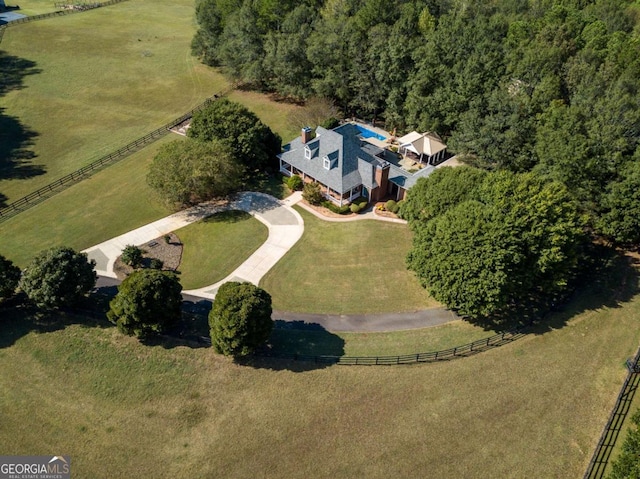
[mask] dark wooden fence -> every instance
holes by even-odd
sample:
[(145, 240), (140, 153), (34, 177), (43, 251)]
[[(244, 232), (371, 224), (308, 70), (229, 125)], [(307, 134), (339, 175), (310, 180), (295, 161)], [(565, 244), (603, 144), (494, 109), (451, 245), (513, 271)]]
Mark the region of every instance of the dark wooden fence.
[(191, 118), (195, 112), (204, 108), (212, 102), (236, 88), (238, 84), (233, 84), (226, 90), (207, 99), (190, 111), (159, 128), (135, 140), (121, 148), (61, 178), (13, 202), (0, 210), (0, 223), (28, 209), (88, 177), (107, 166), (111, 165), (167, 134), (169, 130)]
[[(65, 9), (47, 13), (25, 17), (10, 21), (0, 27), (0, 39), (1, 39), (4, 29), (8, 27), (30, 22), (77, 13), (101, 7), (115, 4), (123, 2), (128, 0), (109, 0), (104, 2), (89, 2), (78, 4), (78, 9)], [(59, 8), (65, 3), (54, 3), (54, 8)]]
[(590, 462), (582, 479), (598, 479), (603, 478), (608, 463), (615, 444), (618, 439), (624, 421), (628, 413), (636, 391), (640, 382), (640, 347), (634, 358), (627, 360), (626, 364), (628, 372), (612, 411), (605, 426)]
[(308, 362), (319, 364), (358, 365), (368, 366), (377, 365), (392, 365), (425, 363), (449, 360), (456, 358), (469, 356), (510, 343), (526, 335), (522, 329), (505, 332), (460, 346), (444, 350), (394, 356), (344, 356), (292, 354), (266, 350), (258, 351), (253, 355), (257, 356)]

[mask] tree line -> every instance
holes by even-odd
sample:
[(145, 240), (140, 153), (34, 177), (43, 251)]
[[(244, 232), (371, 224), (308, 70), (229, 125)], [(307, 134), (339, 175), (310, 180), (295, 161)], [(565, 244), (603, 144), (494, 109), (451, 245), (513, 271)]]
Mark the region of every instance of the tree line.
[(259, 88), (301, 101), (318, 96), (334, 100), (344, 115), (383, 120), (389, 130), (434, 130), (445, 137), (451, 150), (464, 156), (467, 162), (491, 170), (503, 169), (519, 173), (531, 171), (545, 178), (562, 182), (590, 216), (590, 227), (619, 242), (640, 242), (640, 149), (640, 34), (638, 5), (628, 0), (557, 0), (477, 2), (459, 0), (303, 0), (299, 2), (267, 0), (199, 0), (196, 11), (200, 27), (192, 43), (193, 52), (207, 64), (222, 66), (231, 76)]

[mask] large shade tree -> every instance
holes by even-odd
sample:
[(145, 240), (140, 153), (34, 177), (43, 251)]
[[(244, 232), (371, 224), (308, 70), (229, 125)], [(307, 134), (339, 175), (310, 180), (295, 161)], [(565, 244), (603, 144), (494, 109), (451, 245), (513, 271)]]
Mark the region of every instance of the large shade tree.
[(218, 291), (209, 315), (210, 331), (213, 349), (217, 352), (225, 355), (236, 356), (245, 356), (267, 341), (273, 328), (271, 296), (264, 290), (250, 283), (228, 282), (221, 286)]
[(21, 273), (20, 269), (12, 263), (13, 262), (0, 255), (0, 300), (9, 298), (14, 294), (19, 282)]
[(147, 177), (147, 182), (159, 195), (167, 203), (172, 206), (178, 206), (194, 204), (214, 198), (228, 195), (236, 191), (240, 184), (244, 170), (228, 147), (219, 141), (203, 142), (191, 141), (174, 141), (163, 146), (152, 162)]
[(225, 144), (248, 171), (262, 170), (276, 165), (276, 156), (281, 150), (281, 138), (270, 130), (256, 115), (241, 104), (223, 98), (212, 103), (206, 108), (195, 113), (188, 132), (189, 137), (205, 142), (217, 140)]
[(24, 270), (20, 281), (19, 286), (36, 305), (45, 308), (57, 308), (72, 305), (85, 296), (95, 285), (97, 277), (94, 270), (95, 260), (88, 260), (87, 253), (80, 253), (68, 247), (54, 247), (41, 252), (30, 262)]
[(108, 319), (117, 326), (121, 332), (143, 338), (164, 332), (180, 318), (182, 299), (181, 293), (182, 287), (175, 274), (168, 272), (144, 269), (135, 271), (126, 278), (118, 288), (118, 293), (110, 303), (110, 309), (107, 314)]
[[(476, 317), (488, 317), (526, 305), (534, 305), (539, 308), (551, 303), (565, 292), (576, 271), (584, 242), (583, 221), (576, 204), (562, 184), (555, 182), (547, 182), (532, 174), (514, 174), (506, 172), (487, 175), (482, 184), (472, 183), (476, 178), (445, 168), (438, 178), (442, 183), (444, 175), (470, 179), (469, 198), (460, 197), (460, 201), (429, 219), (416, 216), (410, 218), (410, 225), (415, 234), (412, 249), (408, 256), (408, 264), (431, 294), (440, 301), (464, 314)], [(425, 198), (424, 191), (430, 188), (430, 178), (420, 182), (410, 191), (408, 203), (415, 205), (415, 198)]]

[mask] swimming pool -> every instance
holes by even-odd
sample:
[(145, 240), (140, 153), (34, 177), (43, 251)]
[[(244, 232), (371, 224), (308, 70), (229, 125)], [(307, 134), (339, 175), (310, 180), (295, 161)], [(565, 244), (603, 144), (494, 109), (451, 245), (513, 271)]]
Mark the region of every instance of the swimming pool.
[(355, 125), (363, 138), (375, 138), (381, 141), (385, 141), (386, 137), (378, 134), (375, 132), (359, 125)]

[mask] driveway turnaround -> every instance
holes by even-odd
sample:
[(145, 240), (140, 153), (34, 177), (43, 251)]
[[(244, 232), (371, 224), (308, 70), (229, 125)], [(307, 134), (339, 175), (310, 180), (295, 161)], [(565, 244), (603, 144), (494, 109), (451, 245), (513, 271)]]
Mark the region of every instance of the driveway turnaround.
[[(297, 192), (282, 201), (262, 193), (247, 192), (239, 194), (235, 200), (228, 203), (205, 203), (154, 222), (85, 250), (89, 258), (96, 260), (96, 271), (99, 276), (98, 287), (106, 287), (119, 284), (114, 271), (115, 261), (127, 244), (141, 246), (189, 224), (221, 211), (230, 210), (241, 210), (247, 212), (267, 226), (269, 233), (267, 241), (231, 274), (219, 282), (199, 289), (182, 291), (187, 300), (196, 303), (198, 298), (209, 300), (214, 299), (219, 286), (228, 281), (247, 281), (257, 285), (262, 277), (271, 269), (302, 236), (304, 229), (303, 219), (291, 206), (301, 201), (301, 193)], [(272, 318), (280, 323), (279, 327), (302, 329), (319, 326), (327, 330), (337, 332), (375, 332), (417, 329), (434, 326), (459, 319), (452, 311), (442, 308), (433, 308), (428, 310), (400, 313), (386, 313), (359, 315), (340, 315), (295, 313), (274, 311)], [(396, 222), (403, 221), (377, 216), (372, 212), (345, 218), (327, 218), (301, 202), (301, 206), (325, 221), (353, 221), (368, 219)]]
[(250, 214), (267, 226), (269, 233), (267, 241), (233, 272), (221, 281), (197, 290), (184, 291), (184, 293), (209, 299), (213, 299), (220, 285), (228, 281), (246, 281), (258, 285), (260, 280), (302, 236), (304, 225), (302, 218), (290, 205), (300, 200), (300, 194), (293, 195), (282, 202), (273, 197), (262, 193), (247, 192), (237, 195), (236, 199), (227, 203), (205, 203), (169, 216), (84, 250), (88, 257), (96, 261), (96, 272), (102, 276), (115, 278), (114, 265), (117, 258), (127, 245), (141, 246), (180, 228), (216, 213), (227, 210), (241, 210)]

